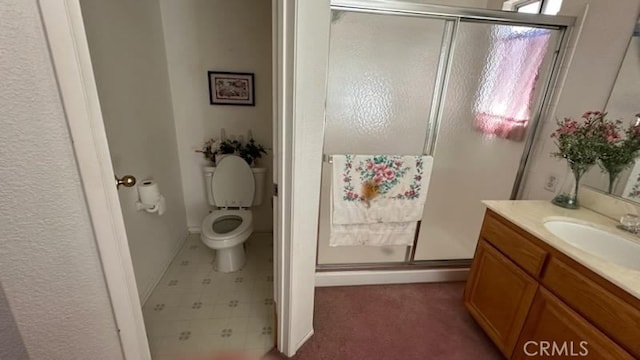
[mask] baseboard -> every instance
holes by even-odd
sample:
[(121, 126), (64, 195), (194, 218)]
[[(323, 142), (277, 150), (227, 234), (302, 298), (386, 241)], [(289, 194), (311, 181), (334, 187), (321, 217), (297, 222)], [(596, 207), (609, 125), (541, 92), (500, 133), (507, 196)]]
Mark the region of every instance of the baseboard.
[(319, 272), (315, 274), (315, 287), (344, 286), (386, 284), (426, 283), (435, 282), (444, 282), (465, 281), (468, 275), (469, 268), (452, 268), (447, 269), (432, 269), (410, 270), (393, 270), (371, 271), (351, 271)]
[(176, 257), (181, 249), (188, 238), (190, 231), (188, 233), (184, 235), (182, 241), (179, 241), (176, 246), (172, 251), (172, 255), (170, 256), (168, 261), (164, 264), (162, 270), (157, 278), (144, 292), (141, 298), (141, 303), (143, 307), (148, 300), (156, 286), (159, 284), (174, 258)]
[(299, 348), (300, 349), (314, 334), (314, 330), (312, 329), (301, 339), (303, 340), (299, 341), (296, 345), (295, 349), (291, 349), (293, 350), (292, 353), (289, 354), (285, 353), (285, 355), (289, 357), (293, 357)]

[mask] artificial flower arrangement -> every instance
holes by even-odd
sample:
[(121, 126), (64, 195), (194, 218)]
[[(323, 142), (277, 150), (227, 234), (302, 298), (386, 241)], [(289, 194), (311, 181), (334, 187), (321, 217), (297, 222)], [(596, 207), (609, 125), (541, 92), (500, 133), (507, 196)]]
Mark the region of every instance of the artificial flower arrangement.
[(211, 161), (215, 167), (217, 155), (234, 154), (241, 157), (251, 166), (255, 165), (256, 160), (267, 154), (266, 148), (262, 145), (257, 143), (252, 137), (248, 142), (244, 143), (240, 140), (230, 139), (226, 139), (222, 141), (211, 139), (208, 140), (203, 144), (201, 149), (195, 151), (203, 154), (205, 158)]
[(583, 114), (579, 122), (569, 117), (557, 122), (558, 127), (550, 136), (556, 140), (558, 151), (552, 153), (552, 156), (565, 159), (573, 176), (573, 185), (567, 189), (562, 189), (552, 202), (557, 205), (568, 208), (578, 208), (577, 195), (580, 181), (585, 173), (594, 165), (598, 163), (602, 170), (609, 173), (610, 180), (609, 189), (612, 190), (613, 183), (620, 172), (633, 164), (640, 150), (640, 128), (635, 124), (630, 126), (625, 132), (626, 136), (622, 137), (622, 121), (618, 120), (612, 121), (605, 118), (607, 114), (599, 111), (589, 111)]
[[(633, 166), (640, 151), (640, 126), (637, 124), (630, 125), (627, 129), (623, 129), (621, 120), (610, 121), (603, 119), (601, 126), (604, 128), (598, 133), (605, 138), (602, 147), (599, 151), (599, 155), (598, 164), (603, 172), (607, 173), (609, 178), (608, 193), (611, 194), (616, 180), (621, 172)], [(625, 133), (624, 137), (620, 134)]]

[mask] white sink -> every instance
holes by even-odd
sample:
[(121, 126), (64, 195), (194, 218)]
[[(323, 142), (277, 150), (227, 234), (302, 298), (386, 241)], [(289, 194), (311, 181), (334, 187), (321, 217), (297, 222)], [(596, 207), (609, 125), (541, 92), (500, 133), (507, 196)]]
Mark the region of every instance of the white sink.
[(560, 220), (550, 220), (543, 223), (545, 228), (562, 240), (573, 246), (600, 258), (631, 269), (640, 270), (640, 245), (634, 242), (612, 233), (597, 228), (590, 225)]

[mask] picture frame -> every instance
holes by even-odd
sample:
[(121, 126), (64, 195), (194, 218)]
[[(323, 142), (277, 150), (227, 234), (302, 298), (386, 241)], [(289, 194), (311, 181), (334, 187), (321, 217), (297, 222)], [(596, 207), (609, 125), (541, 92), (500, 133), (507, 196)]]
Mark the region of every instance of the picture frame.
[(250, 106), (255, 106), (255, 98), (254, 73), (227, 72), (215, 71), (208, 71), (209, 97), (211, 105), (227, 105)]

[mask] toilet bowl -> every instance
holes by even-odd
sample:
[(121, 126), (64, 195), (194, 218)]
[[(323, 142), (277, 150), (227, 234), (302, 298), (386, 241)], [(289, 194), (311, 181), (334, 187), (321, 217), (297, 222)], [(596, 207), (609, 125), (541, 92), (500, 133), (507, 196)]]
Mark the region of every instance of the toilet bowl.
[(203, 220), (201, 238), (204, 244), (210, 248), (216, 250), (216, 269), (221, 272), (229, 272), (236, 271), (244, 266), (245, 260), (245, 252), (242, 244), (249, 238), (253, 231), (253, 218), (251, 210), (217, 210), (212, 212)]
[(205, 176), (208, 200), (209, 204), (217, 208), (204, 218), (202, 224), (201, 239), (204, 244), (216, 252), (215, 269), (220, 272), (232, 272), (240, 270), (245, 264), (245, 249), (243, 243), (249, 238), (253, 231), (253, 216), (249, 207), (260, 204), (263, 191), (260, 187), (264, 185), (265, 169), (250, 168), (246, 161), (236, 155), (229, 155), (220, 160), (216, 168), (209, 167), (205, 169)]

